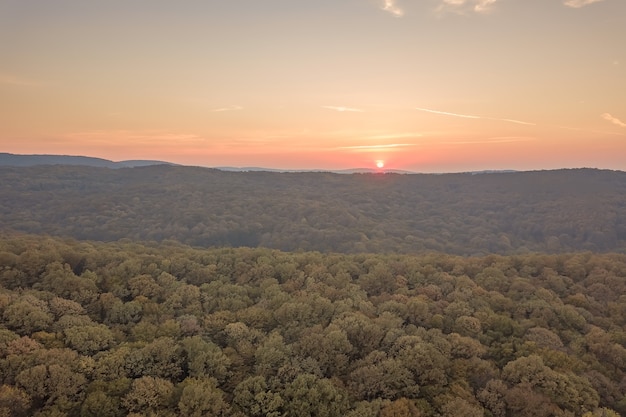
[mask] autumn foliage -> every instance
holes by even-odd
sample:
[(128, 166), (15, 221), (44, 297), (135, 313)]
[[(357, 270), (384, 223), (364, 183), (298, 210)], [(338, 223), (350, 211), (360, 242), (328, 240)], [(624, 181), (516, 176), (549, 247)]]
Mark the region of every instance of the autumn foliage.
[(626, 255), (584, 253), (465, 257), (443, 254), (407, 255), (303, 252), (289, 253), (263, 248), (194, 248), (173, 242), (143, 244), (127, 241), (104, 243), (15, 234), (0, 239), (0, 415), (5, 416), (306, 416), (316, 417), (467, 416), (615, 416), (626, 412), (626, 280)]

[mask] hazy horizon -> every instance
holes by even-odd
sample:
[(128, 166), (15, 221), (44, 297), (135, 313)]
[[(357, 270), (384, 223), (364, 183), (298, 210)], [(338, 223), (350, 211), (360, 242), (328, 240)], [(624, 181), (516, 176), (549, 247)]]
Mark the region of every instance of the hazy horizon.
[[(249, 170), (275, 172), (332, 172), (339, 173), (366, 172), (420, 174), (445, 174), (494, 172), (495, 173), (544, 171), (552, 171), (578, 169), (606, 170), (626, 172), (626, 170), (588, 166), (556, 167), (551, 168), (521, 169), (502, 168), (496, 169), (487, 168), (474, 170), (424, 171), (401, 169), (385, 166), (381, 167), (373, 166), (359, 166), (335, 168), (292, 168), (270, 167), (255, 165), (235, 166), (237, 165), (209, 165), (176, 163), (169, 160), (161, 159), (132, 159), (124, 158), (116, 160), (87, 155), (69, 154), (20, 154), (8, 153), (8, 155), (13, 155), (19, 157), (46, 157), (77, 158), (88, 158), (99, 159), (117, 164), (129, 162), (151, 162), (171, 164), (175, 166), (205, 168), (229, 171), (244, 171)], [(6, 166), (33, 166), (31, 165), (9, 165)], [(4, 154), (0, 149), (0, 155)], [(132, 165), (123, 167), (134, 167)]]
[(528, 170), (588, 167), (592, 168), (626, 170), (626, 54), (626, 2), (620, 0), (358, 0), (308, 2), (289, 0), (210, 2), (191, 0), (180, 4), (161, 0), (90, 2), (69, 0), (47, 3), (30, 0), (0, 1), (0, 33), (4, 60), (0, 65), (0, 151), (18, 154), (82, 155), (113, 160), (159, 160), (185, 165), (213, 167), (228, 166), (292, 170), (374, 168), (379, 161), (385, 168), (418, 172), (460, 172), (490, 170)]

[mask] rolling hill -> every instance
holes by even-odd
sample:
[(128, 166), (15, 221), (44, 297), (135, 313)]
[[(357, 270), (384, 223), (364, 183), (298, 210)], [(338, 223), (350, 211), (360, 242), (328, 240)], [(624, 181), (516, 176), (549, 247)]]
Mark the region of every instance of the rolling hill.
[(175, 240), (195, 246), (259, 246), (292, 251), (415, 253), (435, 251), (464, 255), (495, 253), (506, 254), (539, 251), (554, 253), (569, 251), (624, 251), (626, 247), (626, 172), (587, 169), (502, 173), (485, 175), (461, 174), (430, 175), (301, 173), (229, 172), (205, 168), (159, 165), (111, 170), (106, 167), (60, 166), (0, 167), (0, 213), (3, 229), (105, 241), (112, 241), (125, 238), (147, 241)]

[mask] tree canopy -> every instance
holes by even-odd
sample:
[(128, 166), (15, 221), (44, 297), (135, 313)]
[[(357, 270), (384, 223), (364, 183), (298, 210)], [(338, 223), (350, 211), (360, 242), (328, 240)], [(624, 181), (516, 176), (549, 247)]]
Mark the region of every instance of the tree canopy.
[(625, 415), (626, 409), (626, 255), (611, 253), (530, 254), (465, 257), (439, 253), (416, 255), (386, 254), (345, 254), (304, 251), (291, 253), (264, 248), (194, 248), (171, 241), (149, 244), (126, 241), (100, 243), (31, 235), (4, 234), (0, 239), (0, 415), (119, 416), (330, 416), (580, 416)]
[(350, 253), (422, 253), (436, 251), (462, 255), (519, 254), (531, 252), (560, 253), (571, 251), (626, 252), (626, 172), (587, 169), (480, 174), (360, 174), (244, 172), (226, 172), (207, 168), (156, 166), (116, 169), (73, 166), (36, 166), (32, 167), (0, 167), (0, 214), (3, 229), (103, 241), (114, 241), (125, 238), (141, 241), (161, 241), (172, 239), (194, 246), (266, 247), (287, 251), (304, 250)]

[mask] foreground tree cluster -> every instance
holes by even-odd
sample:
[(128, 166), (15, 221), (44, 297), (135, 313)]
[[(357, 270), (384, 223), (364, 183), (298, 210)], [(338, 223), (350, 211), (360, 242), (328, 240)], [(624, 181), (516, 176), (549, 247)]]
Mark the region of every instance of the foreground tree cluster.
[(435, 250), (460, 255), (501, 254), (520, 254), (532, 251), (559, 253), (570, 251), (626, 252), (626, 172), (587, 169), (509, 173), (424, 175), (239, 172), (224, 172), (206, 168), (158, 166), (116, 170), (103, 168), (68, 166), (37, 166), (33, 167), (0, 167), (0, 216), (3, 229), (112, 242), (124, 238), (143, 241), (173, 239), (194, 246), (262, 246), (286, 251), (303, 250), (350, 253), (421, 253)]
[(95, 243), (6, 234), (0, 241), (0, 416), (183, 416), (360, 417), (420, 416), (436, 417), (615, 416), (626, 411), (626, 254), (578, 254), (463, 257), (441, 254), (416, 256), (400, 255), (289, 253), (266, 249), (195, 249), (171, 242), (146, 246), (131, 242)]

